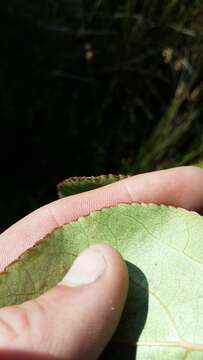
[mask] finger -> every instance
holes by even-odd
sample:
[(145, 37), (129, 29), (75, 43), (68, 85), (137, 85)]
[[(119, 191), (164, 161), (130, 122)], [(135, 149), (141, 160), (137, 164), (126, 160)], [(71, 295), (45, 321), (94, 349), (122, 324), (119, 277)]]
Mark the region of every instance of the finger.
[(0, 240), (0, 270), (3, 270), (7, 265), (18, 257), (27, 249), (31, 247), (40, 239), (57, 227), (74, 220), (81, 216), (85, 216), (91, 212), (106, 207), (113, 206), (119, 203), (143, 202), (150, 203), (161, 203), (198, 211), (202, 209), (203, 205), (203, 171), (195, 167), (179, 167), (181, 168), (170, 169), (133, 176), (115, 183), (101, 188), (77, 195), (58, 200), (37, 210), (14, 225), (1, 235)]
[(110, 339), (118, 324), (126, 298), (128, 286), (128, 276), (126, 266), (119, 254), (113, 249), (106, 245), (96, 245), (89, 248), (79, 256), (66, 276), (64, 280), (64, 285), (60, 285), (40, 297), (36, 300), (28, 302), (16, 307), (11, 307), (0, 309), (0, 348), (4, 348), (35, 352), (40, 352), (70, 360), (97, 359)]
[(1, 349), (0, 352), (0, 359), (3, 360), (62, 360), (59, 358), (54, 356), (48, 355), (43, 354), (38, 352), (36, 353), (29, 352), (25, 351), (14, 351), (16, 350), (11, 351), (6, 349)]

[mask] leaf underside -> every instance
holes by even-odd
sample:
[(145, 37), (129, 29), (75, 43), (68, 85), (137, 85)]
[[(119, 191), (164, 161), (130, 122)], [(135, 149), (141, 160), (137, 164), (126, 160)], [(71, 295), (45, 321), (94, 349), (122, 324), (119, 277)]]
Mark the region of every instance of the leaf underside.
[(128, 177), (129, 176), (123, 175), (116, 175), (111, 174), (107, 175), (102, 175), (95, 177), (71, 177), (58, 184), (57, 189), (58, 187), (58, 192), (59, 198), (61, 198), (91, 190), (110, 184)]
[(107, 243), (118, 249), (127, 262), (130, 279), (130, 287), (127, 303), (119, 327), (111, 344), (107, 351), (108, 355), (103, 354), (103, 358), (109, 358), (110, 354), (116, 359), (157, 360), (198, 360), (203, 359), (203, 218), (196, 213), (163, 205), (129, 204), (119, 204), (118, 206), (101, 210), (55, 230), (33, 248), (24, 253), (19, 259), (8, 267), (5, 272), (0, 274), (0, 307), (17, 304), (38, 296), (61, 281), (77, 255), (83, 250), (92, 244), (101, 243)]

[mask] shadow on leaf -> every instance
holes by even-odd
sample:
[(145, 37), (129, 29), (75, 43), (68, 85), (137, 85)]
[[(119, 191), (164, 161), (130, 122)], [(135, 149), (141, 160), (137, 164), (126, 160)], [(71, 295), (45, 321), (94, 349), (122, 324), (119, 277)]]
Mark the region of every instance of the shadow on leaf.
[(127, 300), (121, 320), (117, 330), (112, 340), (107, 347), (100, 358), (100, 360), (110, 359), (112, 358), (115, 360), (135, 360), (137, 351), (136, 344), (141, 334), (146, 322), (148, 310), (148, 298), (149, 300), (148, 282), (144, 274), (141, 270), (131, 263), (126, 262), (128, 267), (129, 277), (130, 280)]

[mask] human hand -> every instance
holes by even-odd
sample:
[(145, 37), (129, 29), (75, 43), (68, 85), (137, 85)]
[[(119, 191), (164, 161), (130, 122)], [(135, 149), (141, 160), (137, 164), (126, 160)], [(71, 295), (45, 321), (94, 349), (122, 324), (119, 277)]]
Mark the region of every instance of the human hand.
[[(0, 309), (0, 359), (5, 360), (27, 359), (40, 360), (63, 359), (73, 360), (97, 359), (110, 339), (118, 324), (126, 298), (128, 283), (128, 277), (126, 267), (119, 254), (109, 246), (100, 244), (92, 247), (85, 251), (77, 260), (67, 276), (68, 282), (79, 284), (79, 286), (69, 286), (60, 284), (56, 287), (38, 298), (20, 305)], [(5, 266), (15, 259), (23, 252), (34, 245), (37, 241), (55, 228), (101, 208), (115, 205), (122, 202), (127, 203), (135, 202), (160, 203), (182, 207), (191, 210), (202, 211), (203, 205), (203, 171), (193, 167), (184, 167), (134, 176), (105, 187), (85, 193), (56, 201), (41, 208), (26, 217), (3, 233), (0, 238), (0, 269), (4, 270)]]

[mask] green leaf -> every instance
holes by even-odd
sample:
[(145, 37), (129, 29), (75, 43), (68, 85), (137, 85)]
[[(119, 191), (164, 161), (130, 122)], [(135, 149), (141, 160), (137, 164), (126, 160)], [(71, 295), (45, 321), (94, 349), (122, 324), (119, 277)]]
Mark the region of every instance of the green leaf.
[(203, 160), (202, 160), (197, 163), (193, 165), (199, 167), (203, 169)]
[(58, 194), (60, 198), (61, 198), (72, 195), (95, 189), (99, 187), (105, 186), (125, 178), (128, 176), (124, 175), (114, 175), (110, 174), (108, 175), (103, 175), (95, 177), (71, 177), (62, 182), (58, 184), (57, 189), (58, 187)]
[(203, 218), (196, 213), (163, 205), (129, 204), (121, 204), (115, 207), (104, 209), (89, 215), (55, 230), (33, 248), (21, 256), (19, 260), (10, 265), (5, 272), (0, 275), (0, 306), (16, 304), (37, 296), (55, 285), (62, 279), (75, 258), (79, 253), (91, 244), (100, 243), (108, 243), (120, 251), (128, 265), (130, 280), (130, 287), (127, 303), (117, 332), (111, 344), (104, 354), (103, 358), (147, 360), (203, 360)]

